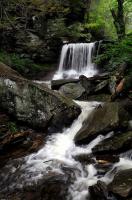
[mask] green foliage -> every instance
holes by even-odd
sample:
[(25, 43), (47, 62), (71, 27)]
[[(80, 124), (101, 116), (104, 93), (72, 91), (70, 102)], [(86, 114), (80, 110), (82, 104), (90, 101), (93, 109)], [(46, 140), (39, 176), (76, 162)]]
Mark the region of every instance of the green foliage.
[(10, 132), (14, 134), (18, 132), (18, 130), (16, 124), (13, 122), (9, 122), (8, 125), (8, 129), (9, 127)]
[(111, 1), (107, 0), (98, 0), (100, 1), (95, 0), (93, 1), (92, 1), (90, 9), (89, 19), (89, 23), (92, 23), (97, 24), (97, 28), (99, 26), (103, 27), (105, 33), (105, 37), (108, 38), (114, 38), (115, 40), (116, 36), (116, 31), (113, 23), (113, 19), (111, 15), (109, 2)]
[(30, 74), (31, 72), (31, 75), (39, 72), (42, 70), (47, 70), (49, 67), (49, 65), (39, 65), (33, 62), (31, 59), (27, 58), (21, 58), (20, 55), (14, 53), (10, 53), (10, 54), (4, 51), (0, 51), (0, 61), (10, 66), (14, 69), (18, 71), (19, 73), (24, 74)]
[(126, 37), (126, 38), (119, 42), (117, 42), (114, 44), (110, 44), (104, 45), (105, 52), (102, 54), (98, 56), (97, 55), (96, 62), (97, 64), (102, 65), (103, 63), (107, 63), (107, 67), (106, 65), (108, 71), (116, 70), (120, 65), (121, 64), (125, 62), (129, 64), (130, 65), (132, 65), (132, 58), (131, 60), (132, 52), (132, 35), (130, 35)]

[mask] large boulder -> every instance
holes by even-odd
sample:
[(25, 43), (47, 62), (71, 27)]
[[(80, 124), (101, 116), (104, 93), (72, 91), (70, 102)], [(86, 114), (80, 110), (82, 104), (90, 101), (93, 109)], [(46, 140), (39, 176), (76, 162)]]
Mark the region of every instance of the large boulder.
[(0, 107), (5, 110), (10, 114), (11, 114), (18, 120), (27, 123), (33, 127), (44, 128), (42, 129), (49, 127), (49, 132), (55, 132), (61, 130), (65, 126), (69, 126), (75, 118), (79, 115), (81, 111), (79, 106), (72, 101), (60, 95), (49, 89), (45, 86), (40, 86), (42, 85), (27, 80), (22, 77), (12, 69), (1, 63), (0, 64)]
[(109, 187), (109, 191), (113, 192), (114, 194), (119, 195), (119, 196), (124, 198), (125, 200), (128, 196), (129, 198), (132, 194), (132, 169), (128, 169), (126, 170), (122, 170), (118, 172), (115, 176), (113, 181), (109, 184), (108, 189)]
[(122, 152), (128, 150), (130, 150), (132, 147), (132, 131), (128, 131), (130, 132), (120, 133), (119, 133), (109, 138), (104, 140), (94, 147), (92, 150), (94, 154), (104, 154), (117, 153)]
[[(47, 171), (47, 174), (44, 175), (42, 179), (33, 182), (28, 185), (26, 184), (22, 186), (24, 187), (19, 188), (19, 185), (16, 184), (12, 189), (12, 191), (8, 184), (4, 181), (2, 186), (3, 191), (0, 192), (0, 199), (11, 200), (19, 199), (20, 200), (43, 200), (56, 200), (60, 199), (65, 200), (67, 196), (68, 192), (68, 188), (70, 183), (71, 183), (71, 178), (68, 174), (64, 174), (55, 172), (51, 172)], [(8, 180), (11, 186), (12, 182), (9, 180)], [(12, 177), (11, 175), (11, 177), (10, 180)], [(4, 186), (4, 190), (3, 188)], [(8, 191), (7, 189), (8, 187)]]
[(83, 125), (81, 129), (78, 132), (75, 137), (75, 143), (78, 144), (86, 144), (96, 137), (97, 135), (102, 134), (106, 134), (111, 131), (115, 130), (119, 128), (127, 126), (127, 122), (126, 125), (124, 121), (125, 116), (124, 112), (121, 108), (121, 111), (118, 103), (106, 103), (102, 105), (101, 104), (93, 110), (93, 111), (83, 123)]

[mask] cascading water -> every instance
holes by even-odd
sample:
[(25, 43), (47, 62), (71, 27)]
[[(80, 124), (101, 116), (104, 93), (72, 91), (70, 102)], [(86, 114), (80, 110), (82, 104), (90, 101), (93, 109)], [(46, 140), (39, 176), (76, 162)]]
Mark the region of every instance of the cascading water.
[[(74, 144), (74, 138), (76, 134), (82, 127), (83, 123), (88, 116), (91, 112), (98, 104), (97, 102), (81, 102), (77, 101), (76, 103), (80, 105), (82, 112), (78, 118), (73, 123), (69, 128), (64, 129), (62, 133), (54, 134), (48, 137), (46, 143), (41, 150), (24, 158), (13, 160), (15, 161), (9, 161), (7, 165), (0, 171), (0, 188), (2, 192), (12, 191), (23, 188), (26, 184), (26, 186), (32, 185), (38, 181), (42, 179), (49, 173), (65, 174), (65, 171), (62, 170), (62, 165), (74, 170), (75, 177), (72, 183), (73, 184), (69, 184), (68, 195), (64, 198), (67, 200), (89, 200), (89, 192), (88, 187), (94, 185), (99, 180), (109, 183), (113, 179), (115, 170), (126, 169), (132, 168), (131, 151), (124, 153), (120, 155), (120, 161), (114, 165), (111, 169), (106, 175), (102, 177), (98, 176), (98, 169), (96, 168), (97, 160), (93, 157), (95, 164), (83, 164), (76, 160), (75, 157), (82, 154), (87, 154), (87, 155), (92, 153), (92, 148), (96, 145), (101, 141), (111, 136), (111, 133), (105, 136), (100, 135), (90, 143), (87, 145), (79, 147)], [(89, 77), (95, 75), (97, 71), (93, 62), (92, 64), (92, 58), (94, 51), (95, 43), (81, 43), (79, 44), (68, 44), (64, 45), (62, 49), (60, 63), (58, 72), (54, 75), (54, 79), (67, 78), (77, 78), (83, 74)], [(50, 85), (49, 81), (47, 85)]]
[(106, 182), (110, 182), (114, 175), (114, 168), (118, 169), (126, 169), (132, 167), (132, 163), (126, 154), (121, 155), (120, 162), (114, 165), (112, 170), (107, 174), (103, 177), (98, 176), (97, 170), (94, 164), (87, 164), (83, 165), (78, 161), (75, 160), (75, 156), (82, 154), (88, 154), (92, 153), (92, 148), (96, 145), (101, 141), (111, 136), (111, 133), (105, 136), (100, 135), (90, 143), (87, 145), (79, 147), (75, 145), (74, 140), (75, 135), (82, 126), (84, 121), (91, 112), (98, 104), (97, 102), (80, 102), (76, 102), (81, 106), (82, 112), (78, 118), (74, 122), (71, 127), (63, 130), (63, 133), (54, 134), (48, 138), (46, 143), (42, 149), (38, 152), (24, 158), (14, 160), (9, 162), (5, 167), (5, 168), (0, 171), (0, 178), (1, 180), (0, 185), (1, 191), (5, 192), (11, 190), (22, 188), (24, 186), (32, 185), (46, 176), (48, 172), (53, 173), (62, 174), (66, 173), (62, 169), (62, 164), (69, 168), (74, 169), (75, 177), (73, 183), (69, 185), (68, 196), (64, 199), (71, 200), (88, 200), (89, 194), (88, 187), (95, 184), (100, 179)]
[(81, 75), (86, 75), (84, 76), (90, 77), (94, 76), (97, 72), (97, 68), (96, 70), (95, 65), (92, 61), (95, 49), (95, 43), (78, 43), (76, 44), (73, 43), (69, 44), (65, 44), (62, 48), (62, 50), (60, 60), (59, 68), (55, 75), (54, 75), (53, 79), (60, 79), (67, 78), (65, 79), (72, 78), (77, 78)]

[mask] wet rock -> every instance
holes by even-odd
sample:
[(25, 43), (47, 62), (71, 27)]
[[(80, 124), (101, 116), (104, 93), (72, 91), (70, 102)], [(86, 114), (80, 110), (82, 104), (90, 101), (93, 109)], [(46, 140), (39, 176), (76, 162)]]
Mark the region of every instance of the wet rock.
[(97, 184), (89, 187), (90, 195), (90, 200), (116, 200), (113, 195), (109, 192), (108, 193), (107, 186), (104, 182), (100, 181), (98, 181)]
[(43, 129), (49, 127), (51, 133), (51, 130), (55, 132), (61, 130), (65, 126), (69, 126), (72, 122), (81, 112), (80, 107), (70, 100), (56, 93), (48, 88), (27, 80), (20, 76), (13, 70), (12, 70), (4, 64), (0, 64), (0, 71), (2, 72), (0, 75), (0, 106), (9, 113), (11, 114), (18, 120), (26, 123), (33, 127), (37, 127)]
[(80, 81), (77, 79), (62, 79), (58, 80), (52, 80), (51, 83), (51, 89), (55, 90), (59, 90), (60, 87), (66, 84), (71, 83), (77, 83)]
[(109, 191), (110, 191), (117, 195), (126, 199), (127, 197), (129, 198), (132, 194), (132, 169), (125, 169), (127, 170), (122, 170), (117, 173), (114, 178), (112, 182), (108, 185)]
[[(98, 163), (106, 164), (105, 163), (107, 164), (108, 163), (115, 163), (119, 161), (119, 156), (115, 155), (107, 154), (103, 155), (96, 155), (96, 159)], [(101, 163), (101, 161), (102, 161), (102, 162)]]
[(11, 200), (17, 199), (21, 200), (25, 199), (23, 200), (56, 200), (60, 199), (65, 200), (67, 196), (68, 190), (68, 188), (70, 181), (69, 177), (63, 174), (61, 174), (53, 172), (49, 172), (48, 174), (43, 177), (44, 178), (40, 180), (33, 184), (33, 182), (30, 186), (26, 186), (25, 184), (24, 188), (20, 189), (17, 189), (11, 192), (11, 190), (9, 193), (9, 191), (5, 193), (0, 193), (0, 199)]
[(130, 132), (120, 133), (119, 133), (109, 138), (104, 140), (97, 145), (92, 149), (93, 153), (97, 155), (98, 154), (104, 154), (117, 153), (129, 150), (132, 148), (132, 131), (128, 131)]
[(81, 162), (79, 163), (87, 164), (91, 164), (95, 163), (95, 158), (94, 160), (93, 155), (87, 154), (81, 154), (74, 156), (74, 158), (75, 160)]
[(98, 135), (101, 134), (105, 134), (116, 129), (117, 129), (123, 125), (121, 118), (122, 115), (124, 115), (124, 113), (121, 114), (120, 112), (119, 105), (116, 103), (105, 103), (105, 104), (97, 106), (83, 123), (83, 127), (79, 130), (75, 137), (75, 143), (78, 144), (84, 144), (88, 143)]
[(119, 156), (113, 155), (107, 154), (109, 155), (96, 155), (96, 162), (95, 166), (97, 170), (98, 177), (103, 177), (108, 171), (112, 170), (113, 164), (114, 163), (118, 162), (119, 160)]
[(80, 96), (81, 98), (81, 96), (85, 91), (85, 90), (81, 85), (80, 83), (70, 83), (63, 85), (59, 90), (60, 93), (65, 96), (73, 99), (78, 99)]

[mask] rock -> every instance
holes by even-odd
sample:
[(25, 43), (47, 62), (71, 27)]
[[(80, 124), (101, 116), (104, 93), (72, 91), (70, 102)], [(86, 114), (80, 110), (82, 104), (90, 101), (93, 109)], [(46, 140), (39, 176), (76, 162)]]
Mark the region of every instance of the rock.
[(74, 158), (75, 160), (81, 162), (79, 163), (88, 164), (94, 164), (95, 162), (94, 157), (93, 159), (93, 155), (87, 154), (81, 154), (74, 156)]
[(132, 120), (129, 120), (128, 126), (128, 130), (131, 131), (132, 131)]
[(119, 68), (117, 72), (119, 77), (123, 77), (125, 75), (126, 71), (128, 68), (128, 64), (126, 62), (122, 63), (119, 67)]
[[(96, 155), (96, 159), (98, 163), (101, 163), (102, 160), (102, 163), (111, 163), (115, 163), (119, 161), (119, 156), (115, 155), (107, 154), (103, 154), (105, 155)], [(103, 162), (103, 161), (104, 161), (105, 162)]]
[(43, 129), (49, 127), (50, 132), (60, 131), (64, 126), (69, 126), (72, 122), (80, 113), (80, 107), (70, 100), (56, 93), (48, 88), (27, 80), (20, 76), (16, 74), (16, 72), (3, 64), (0, 63), (0, 71), (3, 71), (0, 74), (0, 107), (5, 110), (9, 113), (13, 115), (17, 120), (27, 123), (31, 126), (41, 128)]
[(92, 149), (93, 153), (97, 155), (98, 154), (106, 154), (117, 153), (115, 154), (119, 153), (129, 150), (132, 148), (132, 131), (128, 131), (130, 132), (120, 133), (119, 133), (109, 138), (104, 140), (97, 145)]
[(96, 86), (94, 90), (94, 92), (96, 92), (104, 90), (108, 85), (108, 80), (105, 80), (103, 81)]
[(77, 83), (80, 81), (77, 79), (62, 79), (58, 80), (52, 80), (51, 83), (51, 89), (55, 90), (59, 90), (60, 87), (66, 84), (71, 83)]
[(93, 90), (95, 86), (95, 84), (94, 84), (92, 79), (91, 81), (91, 79), (86, 77), (83, 75), (82, 75), (79, 77), (80, 83), (85, 90), (87, 94), (90, 94)]
[[(67, 196), (68, 192), (68, 188), (70, 183), (70, 177), (65, 174), (61, 174), (54, 172), (47, 172), (47, 174), (40, 180), (30, 184), (29, 186), (25, 184), (25, 185), (23, 188), (19, 189), (15, 185), (14, 190), (12, 191), (8, 190), (8, 192), (1, 192), (0, 197), (0, 199), (11, 200), (19, 199), (20, 200), (24, 199), (25, 200), (56, 200), (60, 199), (65, 200)], [(16, 191), (15, 188), (16, 187)]]
[(105, 73), (103, 74), (102, 74), (89, 78), (88, 78), (83, 75), (82, 74), (79, 78), (81, 84), (84, 88), (87, 94), (93, 94), (99, 91), (102, 91), (108, 84), (108, 79), (109, 75)]
[[(8, 51), (12, 52), (16, 52), (15, 53), (23, 56), (23, 58), (28, 58), (38, 63), (39, 60), (39, 63), (57, 63), (57, 61), (59, 57), (59, 53), (61, 49), (62, 43), (61, 39), (52, 35), (51, 37), (47, 38), (46, 34), (44, 37), (44, 30), (43, 32), (43, 36), (40, 35), (40, 32), (38, 32), (34, 29), (28, 29), (22, 28), (22, 26), (18, 22), (20, 20), (18, 20), (16, 25), (16, 28), (11, 27), (10, 25), (6, 25), (4, 28), (0, 27), (0, 40), (1, 38), (0, 44), (1, 48)], [(42, 19), (41, 22), (37, 20), (37, 23), (39, 27), (42, 27)], [(18, 24), (21, 26), (18, 29)]]
[(126, 111), (127, 112), (129, 113), (131, 119), (130, 120), (132, 119), (132, 100), (128, 99), (126, 99), (122, 102), (120, 102), (121, 105)]
[(114, 94), (116, 90), (116, 84), (117, 80), (116, 76), (111, 76), (109, 80), (109, 90), (111, 94)]
[(84, 96), (83, 98), (84, 100), (91, 101), (105, 102), (109, 102), (110, 100), (110, 95), (105, 93), (103, 93), (101, 94), (87, 95), (86, 94), (86, 99)]
[(112, 170), (113, 164), (114, 163), (119, 162), (119, 156), (107, 154), (107, 155), (105, 154), (103, 155), (96, 155), (96, 161), (97, 161), (95, 165), (96, 169), (97, 169), (98, 177), (99, 179), (99, 177), (103, 177), (108, 171)]
[[(86, 144), (90, 142), (92, 140), (98, 135), (101, 134), (105, 134), (116, 129), (120, 127), (120, 123), (122, 126), (122, 122), (120, 119), (119, 107), (118, 103), (106, 103), (104, 104), (99, 106), (95, 108), (92, 112), (84, 122), (82, 127), (78, 132), (75, 137), (75, 143), (78, 144)], [(124, 116), (124, 113), (123, 114)]]
[(80, 96), (81, 98), (81, 96), (85, 91), (85, 90), (81, 85), (80, 83), (70, 83), (66, 84), (62, 86), (61, 87), (59, 90), (61, 94), (67, 97), (74, 99), (78, 99)]
[(112, 182), (108, 185), (109, 191), (110, 191), (117, 195), (126, 199), (126, 198), (131, 196), (132, 194), (132, 169), (125, 169), (127, 170), (122, 170), (118, 172), (117, 173), (114, 178)]
[(100, 181), (98, 181), (97, 184), (89, 187), (90, 195), (91, 196), (90, 200), (113, 200), (111, 199), (115, 200), (114, 196), (108, 192), (107, 187), (107, 186), (104, 182)]

